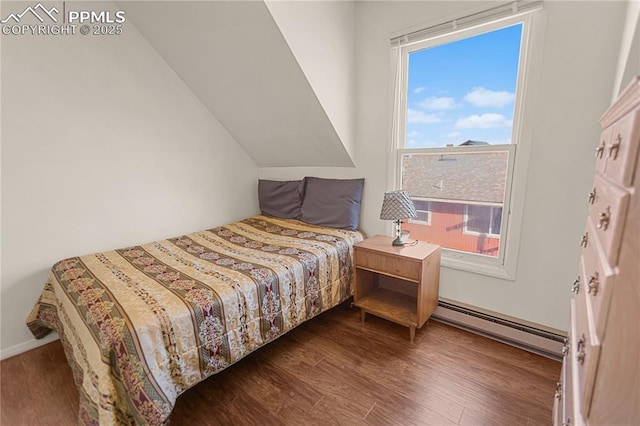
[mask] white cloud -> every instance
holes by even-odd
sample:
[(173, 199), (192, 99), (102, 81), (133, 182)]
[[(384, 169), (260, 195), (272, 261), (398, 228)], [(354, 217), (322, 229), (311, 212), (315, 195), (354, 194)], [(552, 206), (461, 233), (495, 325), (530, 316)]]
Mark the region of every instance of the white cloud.
[(413, 93), (417, 94), (422, 92), (427, 89), (425, 88), (427, 87), (420, 86), (422, 87), (418, 87), (413, 90)]
[(483, 87), (474, 87), (471, 91), (465, 95), (464, 100), (465, 100), (475, 106), (480, 107), (503, 107), (513, 102), (516, 94), (505, 91), (494, 91), (486, 89)]
[(421, 111), (414, 110), (409, 108), (407, 111), (407, 123), (436, 123), (442, 121), (439, 117), (434, 114), (427, 114)]
[(408, 139), (405, 146), (407, 148), (425, 148), (440, 147), (444, 146), (441, 142), (431, 141), (417, 141), (413, 139)]
[(485, 113), (481, 115), (473, 115), (458, 119), (455, 125), (455, 128), (491, 128), (508, 127), (512, 126), (512, 120), (507, 119), (504, 115), (493, 113)]
[(444, 135), (447, 138), (455, 138), (460, 136), (461, 134), (460, 132), (454, 131), (455, 132), (451, 132)]
[(412, 131), (406, 135), (408, 136), (406, 137), (413, 138), (414, 138), (420, 135), (421, 134), (417, 131)]
[(419, 106), (425, 109), (432, 110), (444, 110), (456, 108), (458, 106), (455, 102), (455, 99), (451, 97), (429, 97), (419, 103)]

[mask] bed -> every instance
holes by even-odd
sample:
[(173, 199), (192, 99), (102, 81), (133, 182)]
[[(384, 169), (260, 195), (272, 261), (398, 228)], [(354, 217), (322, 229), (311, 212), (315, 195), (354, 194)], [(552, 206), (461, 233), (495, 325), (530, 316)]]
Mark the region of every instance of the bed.
[(362, 232), (312, 224), (294, 219), (268, 216), (261, 214), (227, 225), (175, 238), (107, 252), (66, 259), (54, 264), (38, 301), (27, 319), (27, 324), (34, 336), (41, 339), (53, 329), (59, 334), (80, 395), (79, 422), (85, 424), (165, 424), (179, 395), (199, 382), (229, 366), (303, 322), (344, 301), (351, 295), (353, 244), (363, 240)]
[(175, 238), (108, 252), (62, 260), (53, 266), (41, 296), (28, 319), (28, 325), (35, 337), (42, 337), (53, 329), (59, 333), (80, 394), (81, 404), (79, 419), (84, 424), (162, 424), (167, 420), (178, 396), (193, 385), (227, 367), (306, 320), (346, 300), (351, 294), (353, 244), (363, 239), (361, 232), (314, 226), (300, 221), (259, 215), (232, 224)]

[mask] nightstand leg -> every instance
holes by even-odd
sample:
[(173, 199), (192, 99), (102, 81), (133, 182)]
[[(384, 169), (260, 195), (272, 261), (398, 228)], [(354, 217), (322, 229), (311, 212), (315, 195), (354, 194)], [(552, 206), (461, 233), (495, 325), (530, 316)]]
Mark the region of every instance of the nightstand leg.
[(365, 310), (363, 309), (361, 309), (361, 321), (362, 325), (364, 325), (366, 314)]
[(413, 343), (414, 343), (415, 333), (416, 328), (414, 326), (410, 326), (410, 342)]

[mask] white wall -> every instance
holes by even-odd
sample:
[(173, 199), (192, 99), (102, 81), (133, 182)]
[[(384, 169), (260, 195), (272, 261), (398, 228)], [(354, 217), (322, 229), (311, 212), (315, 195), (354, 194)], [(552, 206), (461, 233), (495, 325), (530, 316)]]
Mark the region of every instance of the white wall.
[[(256, 185), (257, 167), (227, 132), (129, 22), (125, 23), (123, 36), (2, 36), (2, 223), (1, 356), (6, 357), (36, 345), (25, 324), (26, 317), (39, 296), (51, 265), (62, 258), (152, 241), (223, 224), (257, 213)], [(113, 3), (92, 3), (84, 5), (87, 10), (113, 9)], [(11, 8), (3, 3), (3, 14)], [(83, 5), (72, 3), (79, 10)]]
[(278, 26), (340, 138), (348, 152), (353, 155), (355, 140), (355, 6), (354, 1), (277, 1), (267, 0), (266, 4)]
[(619, 54), (617, 66), (617, 70), (612, 93), (612, 102), (616, 99), (621, 92), (625, 89), (633, 77), (640, 75), (640, 0), (630, 0), (628, 4)]
[[(600, 133), (597, 120), (609, 105), (626, 6), (623, 2), (555, 2), (545, 2), (546, 21), (540, 55), (537, 98), (528, 111), (534, 121), (525, 197), (525, 206), (516, 279), (512, 281), (446, 268), (441, 271), (440, 296), (549, 327), (566, 330), (568, 324), (570, 288), (577, 273), (579, 254), (579, 237), (583, 234), (587, 209), (585, 199), (594, 171), (593, 151)], [(385, 223), (378, 219), (383, 193), (387, 187), (387, 169), (389, 128), (389, 38), (401, 31), (437, 21), (441, 17), (453, 17), (480, 6), (480, 2), (425, 2), (374, 1), (356, 3), (356, 23), (357, 81), (355, 169), (336, 173), (336, 177), (365, 176), (365, 188), (361, 225), (367, 234), (385, 233)], [(295, 178), (307, 175), (330, 175), (337, 171), (329, 169), (259, 169), (260, 177)]]
[[(265, 3), (261, 1), (154, 1), (134, 2), (120, 1), (119, 5), (125, 9), (140, 32), (253, 159), (259, 166), (353, 166), (353, 161), (325, 110), (283, 36)], [(341, 99), (340, 96), (326, 96), (332, 99)]]

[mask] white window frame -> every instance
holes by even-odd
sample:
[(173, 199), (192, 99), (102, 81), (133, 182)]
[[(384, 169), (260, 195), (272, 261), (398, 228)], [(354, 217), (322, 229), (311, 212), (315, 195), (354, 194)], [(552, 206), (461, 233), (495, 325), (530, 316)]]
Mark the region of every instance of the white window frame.
[(416, 206), (416, 211), (421, 212), (426, 212), (427, 214), (427, 221), (422, 220), (418, 219), (408, 219), (409, 223), (430, 226), (431, 224), (431, 219), (432, 215), (431, 208), (431, 201), (426, 199), (421, 199), (418, 197), (412, 197), (412, 199), (418, 199), (427, 203), (427, 210), (419, 209)]
[[(491, 232), (485, 233), (474, 231), (468, 229), (469, 215), (468, 211), (470, 204), (465, 204), (464, 222), (463, 229), (463, 233), (465, 234), (477, 236), (484, 236), (492, 238), (500, 238), (501, 236), (500, 234), (496, 234)], [(502, 206), (499, 206), (486, 204), (485, 207), (490, 207), (492, 213), (494, 208), (502, 208), (504, 213), (504, 210)], [(493, 221), (494, 215), (490, 214), (489, 230), (493, 229)], [(477, 206), (483, 204), (473, 204)]]
[[(510, 150), (510, 156), (502, 218), (499, 257), (495, 257), (442, 248), (442, 266), (496, 277), (515, 281), (524, 209), (526, 183), (530, 145), (533, 124), (532, 115), (525, 116), (524, 111), (535, 110), (535, 99), (536, 87), (541, 68), (541, 54), (537, 53), (542, 43), (541, 32), (534, 32), (534, 26), (544, 25), (542, 14), (538, 13), (524, 12), (473, 25), (459, 30), (452, 30), (445, 33), (440, 32), (423, 40), (411, 41), (405, 36), (406, 43), (392, 44), (392, 63), (397, 59), (398, 72), (391, 77), (393, 113), (388, 175), (389, 188), (401, 188), (401, 154), (408, 152), (416, 153), (423, 150), (433, 153), (440, 149), (444, 153), (451, 153), (451, 148), (440, 148), (418, 149), (405, 148), (408, 77), (408, 57), (411, 52), (448, 43), (517, 24), (522, 23), (522, 33), (516, 90), (511, 145), (501, 145), (454, 147), (455, 152), (481, 151), (499, 148), (506, 148)], [(403, 39), (399, 34), (394, 40)]]

